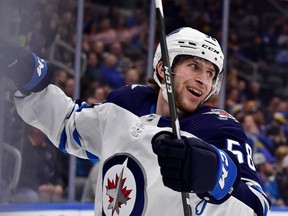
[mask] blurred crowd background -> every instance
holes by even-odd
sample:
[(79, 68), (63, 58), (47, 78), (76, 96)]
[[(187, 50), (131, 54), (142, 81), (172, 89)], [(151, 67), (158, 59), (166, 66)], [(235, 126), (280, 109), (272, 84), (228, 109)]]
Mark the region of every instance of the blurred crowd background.
[[(261, 184), (274, 205), (281, 206), (288, 205), (288, 70), (288, 3), (283, 1), (232, 0), (230, 5), (227, 66), (225, 84), (225, 110), (235, 117), (242, 125), (247, 135), (249, 144), (253, 150), (252, 156), (261, 180)], [(80, 98), (91, 104), (104, 102), (110, 90), (129, 84), (146, 84), (148, 79), (147, 74), (149, 38), (149, 25), (150, 1), (123, 1), (85, 0), (82, 42)], [(5, 177), (1, 182), (4, 186), (8, 184), (7, 190), (3, 191), (0, 201), (5, 203), (50, 202), (66, 202), (68, 198), (69, 166), (69, 156), (56, 149), (49, 141), (42, 132), (25, 124), (16, 113), (11, 96), (16, 88), (7, 80), (6, 85), (7, 93), (5, 107), (5, 118), (4, 139), (5, 143), (18, 149), (22, 157), (19, 182), (10, 185), (13, 174), (11, 169), (5, 170)], [(73, 98), (74, 86), (74, 78), (73, 74), (76, 40), (77, 0), (26, 0), (17, 2), (16, 8), (19, 16), (17, 32), (17, 42), (41, 57), (54, 62), (57, 68), (53, 83), (58, 86), (69, 96)], [(190, 26), (215, 37), (221, 42), (223, 0), (163, 0), (167, 33), (179, 27)], [(77, 159), (76, 168), (76, 202), (93, 202), (98, 160), (92, 161)], [(219, 96), (213, 96), (206, 104), (217, 105), (219, 101)]]

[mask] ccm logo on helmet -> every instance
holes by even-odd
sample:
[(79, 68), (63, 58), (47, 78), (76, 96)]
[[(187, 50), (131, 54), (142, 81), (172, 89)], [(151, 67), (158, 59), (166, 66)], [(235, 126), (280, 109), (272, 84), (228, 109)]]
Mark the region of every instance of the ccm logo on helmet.
[(217, 50), (212, 47), (211, 47), (207, 45), (203, 44), (202, 47), (211, 51), (218, 54), (221, 52)]

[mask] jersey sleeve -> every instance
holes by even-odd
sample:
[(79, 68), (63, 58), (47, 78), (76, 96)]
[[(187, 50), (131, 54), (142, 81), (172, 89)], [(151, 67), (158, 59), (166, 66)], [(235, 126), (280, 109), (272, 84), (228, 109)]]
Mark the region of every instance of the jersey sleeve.
[(67, 97), (61, 89), (53, 85), (50, 85), (40, 92), (34, 93), (28, 96), (24, 97), (20, 92), (16, 92), (15, 97), (15, 101), (17, 112), (25, 122), (39, 129), (46, 134), (50, 141), (58, 148), (64, 152), (83, 158), (95, 159), (98, 158), (101, 153), (102, 143), (102, 137), (109, 129), (107, 128), (105, 123), (108, 116), (113, 122), (113, 115), (115, 116), (119, 114), (120, 107), (112, 106), (112, 103), (102, 104), (95, 106), (90, 106), (84, 102), (78, 101), (74, 102), (71, 98)]
[(237, 158), (240, 165), (240, 174), (241, 178), (238, 186), (234, 190), (232, 196), (241, 202), (245, 204), (254, 210), (257, 215), (267, 215), (271, 208), (269, 199), (267, 197), (259, 183), (259, 177), (254, 165), (252, 158), (252, 147), (247, 143), (247, 139), (245, 134), (240, 124), (236, 122), (232, 122), (217, 128), (213, 136), (209, 140), (210, 143), (216, 145), (218, 148), (225, 149), (233, 153)]
[(252, 158), (252, 147), (248, 144), (246, 135), (241, 125), (233, 116), (221, 109), (212, 107), (202, 106), (199, 110), (188, 118), (180, 121), (180, 127), (181, 129), (191, 133), (217, 148), (233, 153), (236, 157), (240, 167), (240, 181), (237, 187), (235, 187), (231, 197), (228, 199), (235, 199), (253, 210), (258, 215), (266, 215), (270, 208), (271, 208), (270, 203), (259, 183), (259, 177), (254, 165)]

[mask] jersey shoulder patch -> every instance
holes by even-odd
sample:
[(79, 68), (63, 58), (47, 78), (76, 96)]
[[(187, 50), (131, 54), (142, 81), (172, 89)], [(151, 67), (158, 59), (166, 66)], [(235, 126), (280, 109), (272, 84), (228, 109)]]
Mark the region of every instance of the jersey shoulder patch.
[(238, 120), (236, 119), (230, 114), (224, 110), (220, 108), (213, 107), (209, 107), (208, 109), (202, 112), (202, 115), (213, 115), (220, 120), (232, 120), (236, 122), (238, 122)]

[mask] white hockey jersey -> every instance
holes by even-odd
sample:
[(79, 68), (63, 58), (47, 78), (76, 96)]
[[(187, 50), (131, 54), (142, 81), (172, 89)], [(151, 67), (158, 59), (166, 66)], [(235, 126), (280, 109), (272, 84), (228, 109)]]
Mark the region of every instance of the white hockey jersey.
[[(152, 152), (151, 141), (156, 133), (164, 130), (171, 131), (170, 127), (156, 127), (157, 123), (160, 117), (154, 114), (139, 117), (128, 111), (112, 103), (107, 103), (92, 107), (77, 105), (57, 87), (49, 84), (48, 88), (23, 98), (20, 92), (15, 93), (15, 101), (18, 112), (25, 122), (43, 131), (55, 146), (69, 153), (82, 158), (89, 158), (98, 157), (100, 161), (100, 167), (97, 185), (95, 203), (95, 215), (119, 216), (136, 215), (157, 216), (161, 215), (178, 216), (183, 214), (181, 194), (168, 188), (163, 185), (157, 160), (157, 156)], [(200, 199), (196, 194), (190, 193), (190, 202), (193, 215), (214, 216), (225, 216), (236, 215), (251, 216), (255, 215), (254, 210), (249, 206), (232, 196), (220, 205), (212, 204)], [(258, 183), (248, 179), (247, 183), (263, 207), (263, 212), (268, 212), (268, 203), (264, 196), (253, 187), (260, 187)], [(193, 136), (186, 132), (180, 132), (187, 136)]]

